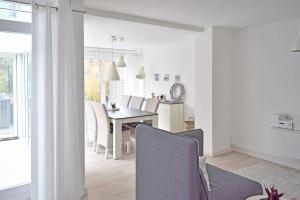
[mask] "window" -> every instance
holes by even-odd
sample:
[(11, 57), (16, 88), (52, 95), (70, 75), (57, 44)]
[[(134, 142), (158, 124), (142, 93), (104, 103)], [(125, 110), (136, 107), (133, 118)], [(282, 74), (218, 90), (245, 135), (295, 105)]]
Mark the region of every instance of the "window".
[(100, 72), (101, 60), (89, 59), (84, 61), (85, 85), (85, 99), (89, 101), (93, 101), (100, 102), (101, 96), (100, 77)]
[(22, 4), (14, 2), (4, 1), (0, 1), (0, 19), (7, 20), (32, 23), (31, 22), (31, 17), (32, 9), (31, 5)]
[(15, 60), (13, 56), (4, 55), (0, 56), (0, 138), (6, 137), (15, 136), (14, 125), (14, 95), (13, 84), (14, 86), (13, 76), (14, 60)]
[[(105, 84), (102, 78), (103, 74), (107, 68), (111, 66), (111, 49), (100, 48), (96, 48), (87, 47), (85, 50), (85, 59), (84, 63), (85, 79), (85, 99), (89, 101), (104, 102), (105, 96)], [(110, 81), (109, 88), (109, 102), (114, 102), (119, 103), (121, 98), (124, 93), (124, 80), (126, 77), (126, 69), (118, 69), (121, 81)], [(114, 60), (116, 61), (120, 53), (115, 52)], [(129, 54), (126, 52), (122, 54)]]

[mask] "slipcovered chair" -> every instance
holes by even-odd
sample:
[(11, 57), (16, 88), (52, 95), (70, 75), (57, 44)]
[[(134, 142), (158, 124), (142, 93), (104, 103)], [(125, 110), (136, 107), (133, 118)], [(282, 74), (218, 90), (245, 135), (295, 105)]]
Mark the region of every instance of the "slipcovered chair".
[(120, 105), (124, 107), (128, 107), (132, 96), (128, 95), (123, 95), (121, 100)]
[(97, 130), (97, 125), (96, 118), (93, 107), (92, 106), (91, 102), (85, 102), (85, 130), (86, 146), (90, 146), (92, 144), (94, 148), (94, 152), (96, 150)]
[(205, 178), (199, 166), (199, 156), (203, 155), (203, 131), (199, 129), (178, 134), (173, 134), (169, 132), (143, 125), (137, 125), (136, 131), (136, 200), (244, 200), (252, 196), (263, 194), (262, 186), (258, 183), (254, 181), (230, 172), (221, 169), (211, 165), (207, 164), (207, 169), (211, 191), (208, 190)]
[[(148, 98), (146, 101), (144, 109), (141, 110), (154, 113), (157, 113), (158, 108), (160, 100), (155, 98)], [(125, 124), (125, 126), (131, 129), (131, 137), (134, 138), (135, 138), (135, 129), (138, 124), (141, 124), (152, 125), (152, 121), (151, 120), (147, 120), (147, 121), (140, 122), (136, 122), (130, 123)]]
[(145, 98), (143, 97), (132, 96), (132, 97), (131, 99), (128, 107), (132, 109), (142, 110), (141, 109)]
[(149, 98), (146, 100), (145, 107), (143, 110), (148, 112), (157, 113), (158, 108), (159, 104), (159, 99), (153, 98)]
[[(97, 153), (99, 145), (103, 146), (105, 149), (105, 158), (108, 158), (108, 154), (110, 149), (112, 149), (113, 145), (113, 136), (112, 134), (113, 130), (109, 119), (107, 110), (104, 104), (98, 103), (92, 103), (96, 116), (97, 122), (97, 143), (96, 141), (97, 149)], [(122, 127), (122, 139), (125, 144), (126, 144), (127, 148), (127, 153), (130, 153), (130, 133), (131, 133), (130, 129), (126, 128), (127, 127)]]

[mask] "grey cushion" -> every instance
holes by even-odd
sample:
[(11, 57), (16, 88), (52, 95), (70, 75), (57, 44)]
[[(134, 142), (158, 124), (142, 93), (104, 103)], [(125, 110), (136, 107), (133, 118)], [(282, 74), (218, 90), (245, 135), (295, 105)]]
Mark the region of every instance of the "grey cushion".
[(251, 196), (263, 194), (263, 192), (261, 184), (246, 178), (233, 173), (229, 172), (208, 164), (207, 169), (209, 177), (210, 182), (210, 186), (212, 190), (210, 193), (210, 196), (212, 200), (244, 200)]

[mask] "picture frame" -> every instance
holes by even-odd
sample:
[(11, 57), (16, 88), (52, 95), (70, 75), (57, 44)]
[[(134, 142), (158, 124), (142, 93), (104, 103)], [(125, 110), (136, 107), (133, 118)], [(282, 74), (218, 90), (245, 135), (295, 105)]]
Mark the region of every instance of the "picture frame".
[(154, 74), (154, 81), (159, 81), (159, 74)]
[(181, 80), (181, 79), (180, 75), (175, 75), (175, 82), (180, 82)]
[(169, 81), (169, 74), (165, 74), (164, 77), (164, 81)]

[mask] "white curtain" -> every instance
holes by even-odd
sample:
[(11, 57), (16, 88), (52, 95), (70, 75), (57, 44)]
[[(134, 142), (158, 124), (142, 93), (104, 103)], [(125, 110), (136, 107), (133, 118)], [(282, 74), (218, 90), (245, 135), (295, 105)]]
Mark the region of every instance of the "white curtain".
[[(83, 18), (82, 14), (72, 12), (69, 0), (59, 0), (57, 5), (55, 5), (48, 0), (44, 0), (37, 3), (47, 5), (46, 7), (33, 8), (32, 34), (33, 44), (32, 91), (32, 131), (31, 135), (32, 157), (32, 200), (79, 200), (84, 194), (84, 117), (83, 88)], [(50, 6), (58, 6), (58, 11), (57, 11)]]

